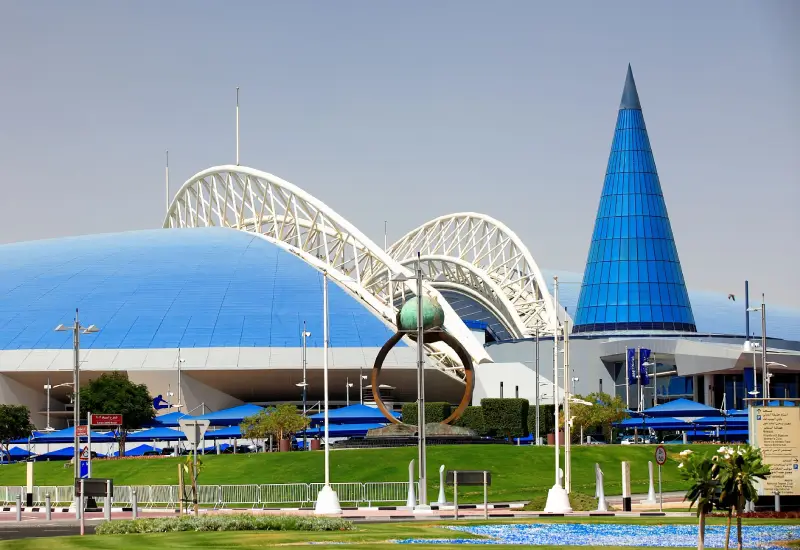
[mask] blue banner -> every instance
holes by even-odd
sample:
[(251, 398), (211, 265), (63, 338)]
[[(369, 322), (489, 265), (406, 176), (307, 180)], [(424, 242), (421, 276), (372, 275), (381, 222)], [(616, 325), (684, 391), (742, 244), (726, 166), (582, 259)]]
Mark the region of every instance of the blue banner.
[(646, 364), (649, 360), (651, 354), (651, 350), (642, 348), (640, 350), (640, 363), (639, 361), (640, 383), (642, 385), (649, 385), (649, 381), (650, 382)]
[(636, 349), (627, 349), (627, 362), (628, 384), (635, 384), (637, 380), (636, 357)]

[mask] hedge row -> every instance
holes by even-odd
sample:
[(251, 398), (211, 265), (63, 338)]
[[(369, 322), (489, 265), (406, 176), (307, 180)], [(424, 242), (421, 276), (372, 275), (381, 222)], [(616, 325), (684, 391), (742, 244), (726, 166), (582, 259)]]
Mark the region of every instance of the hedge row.
[(473, 430), (479, 436), (486, 436), (488, 433), (484, 419), (483, 410), (480, 406), (468, 406), (465, 410), (461, 417), (456, 420), (454, 424), (457, 426), (468, 428)]
[[(540, 405), (540, 410), (539, 427), (540, 437), (544, 437), (548, 434), (554, 432), (555, 421), (554, 414), (554, 405)], [(535, 417), (536, 410), (535, 406), (530, 406), (529, 408), (527, 421), (529, 432), (534, 434), (536, 433), (535, 426), (536, 426)]]
[(527, 399), (515, 398), (485, 398), (480, 401), (483, 412), (483, 416), (487, 431), (492, 435), (511, 437), (524, 437), (528, 435), (528, 415), (529, 403)]
[[(439, 423), (449, 417), (452, 411), (451, 404), (444, 402), (426, 402), (425, 408), (426, 423)], [(417, 402), (413, 403), (407, 403), (402, 406), (402, 421), (406, 424), (416, 425), (418, 417), (417, 413), (418, 409)]]
[(151, 518), (132, 520), (119, 520), (104, 522), (96, 526), (96, 534), (103, 535), (197, 531), (332, 531), (352, 530), (353, 526), (352, 522), (343, 519), (308, 516), (278, 516), (243, 514), (232, 514), (230, 515), (214, 515), (192, 516), (188, 515), (176, 517)]

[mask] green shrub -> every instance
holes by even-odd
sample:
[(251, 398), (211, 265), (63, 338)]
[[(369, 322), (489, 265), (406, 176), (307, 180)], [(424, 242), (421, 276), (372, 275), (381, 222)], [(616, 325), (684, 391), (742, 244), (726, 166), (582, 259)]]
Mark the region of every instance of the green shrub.
[(527, 399), (513, 398), (502, 399), (494, 398), (483, 398), (481, 402), (486, 429), (491, 435), (511, 437), (524, 437), (528, 435), (528, 415), (529, 403)]
[(186, 515), (177, 517), (151, 518), (132, 520), (117, 520), (100, 523), (96, 528), (96, 534), (101, 535), (195, 531), (330, 531), (352, 530), (353, 523), (344, 519), (307, 516), (287, 516), (240, 514), (230, 515), (210, 515), (194, 516)]
[[(443, 402), (430, 402), (425, 404), (425, 409), (426, 423), (440, 423), (451, 414), (451, 404)], [(402, 421), (406, 424), (417, 425), (417, 414), (418, 407), (416, 402), (404, 404), (402, 408)]]
[[(554, 430), (555, 422), (553, 405), (540, 405), (540, 417), (539, 421), (540, 437), (546, 438), (547, 434), (552, 433)], [(536, 410), (535, 405), (530, 405), (528, 412), (528, 425), (529, 433), (535, 434), (535, 414)]]
[(487, 432), (482, 409), (480, 406), (468, 406), (461, 417), (455, 421), (454, 425), (469, 428), (475, 431), (478, 436), (483, 436), (487, 434)]

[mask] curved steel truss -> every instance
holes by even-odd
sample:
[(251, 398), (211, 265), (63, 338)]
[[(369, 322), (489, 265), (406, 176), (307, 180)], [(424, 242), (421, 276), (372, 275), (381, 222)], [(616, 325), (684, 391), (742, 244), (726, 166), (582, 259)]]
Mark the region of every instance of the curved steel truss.
[[(436, 218), (411, 231), (389, 248), (389, 254), (403, 265), (411, 265), (419, 252), (425, 270), (436, 288), (453, 290), (474, 299), (489, 310), (516, 337), (532, 336), (537, 330), (543, 333), (552, 333), (555, 325), (555, 308), (541, 272), (530, 252), (517, 235), (501, 222), (486, 215), (475, 213), (457, 213)], [(367, 280), (386, 278), (378, 272)]]
[[(164, 224), (165, 228), (220, 226), (256, 233), (302, 258), (319, 269), (327, 271), (336, 282), (360, 298), (387, 321), (394, 324), (396, 312), (392, 298), (401, 288), (389, 280), (388, 273), (413, 276), (413, 272), (393, 258), (325, 204), (293, 184), (273, 175), (247, 167), (227, 165), (206, 169), (185, 182), (171, 203)], [(438, 297), (445, 310), (445, 328), (462, 342), (476, 364), (492, 360), (447, 302), (429, 282), (424, 282), (425, 293)], [(460, 359), (449, 347), (434, 343), (428, 350), (436, 366), (450, 373), (461, 372)], [(414, 294), (416, 285), (411, 281), (403, 284), (407, 293)], [(366, 277), (381, 272), (382, 277)]]

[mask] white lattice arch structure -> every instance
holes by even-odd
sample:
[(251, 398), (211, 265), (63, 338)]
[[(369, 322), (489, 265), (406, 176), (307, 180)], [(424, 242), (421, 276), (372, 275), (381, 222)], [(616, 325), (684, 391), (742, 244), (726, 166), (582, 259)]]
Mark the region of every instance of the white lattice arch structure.
[(453, 290), (474, 299), (492, 312), (511, 334), (517, 337), (531, 336), (538, 330), (542, 333), (552, 333), (555, 325), (555, 308), (541, 272), (530, 252), (517, 235), (500, 221), (480, 213), (456, 213), (436, 218), (411, 231), (389, 248), (389, 254), (401, 264), (412, 265), (419, 251), (424, 267), (432, 280), (443, 278), (447, 281), (433, 283), (437, 288)]
[[(291, 183), (271, 174), (248, 167), (225, 165), (210, 168), (196, 174), (183, 184), (170, 205), (164, 224), (165, 228), (221, 226), (255, 233), (298, 256), (318, 269), (326, 271), (336, 282), (360, 298), (375, 312), (391, 323), (396, 321), (392, 296), (397, 290), (384, 274), (391, 273), (413, 276), (413, 272), (394, 259), (346, 220), (318, 199)], [(488, 354), (437, 290), (426, 281), (425, 292), (438, 298), (445, 310), (445, 328), (463, 344), (476, 363), (491, 362)], [(437, 366), (451, 373), (460, 371), (460, 363), (456, 354), (442, 344), (434, 344), (428, 353)], [(383, 273), (381, 280), (366, 281), (365, 274)], [(415, 294), (415, 283), (404, 283), (406, 293)]]

